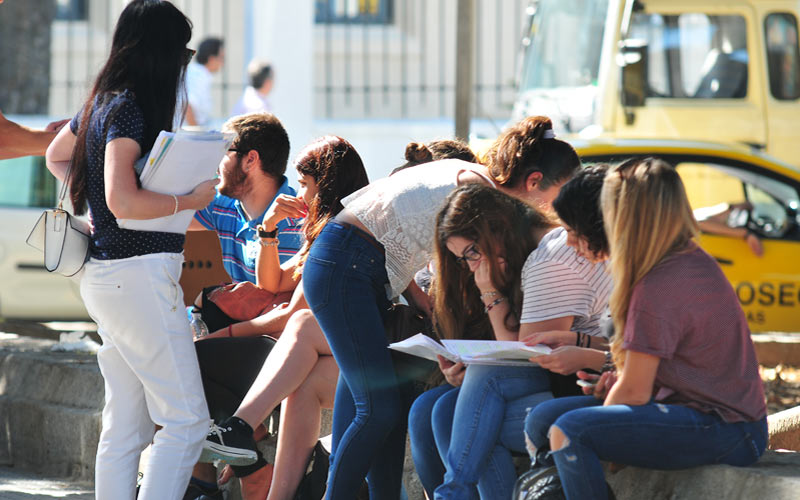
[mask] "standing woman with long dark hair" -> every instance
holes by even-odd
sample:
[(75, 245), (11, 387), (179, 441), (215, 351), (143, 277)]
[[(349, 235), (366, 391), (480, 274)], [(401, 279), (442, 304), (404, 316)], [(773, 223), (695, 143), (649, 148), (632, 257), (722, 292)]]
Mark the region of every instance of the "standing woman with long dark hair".
[[(47, 166), (58, 179), (65, 180), (68, 168), (71, 200), (76, 213), (84, 213), (88, 206), (92, 223), (90, 255), (81, 279), (81, 295), (103, 341), (97, 360), (105, 381), (105, 404), (102, 417), (103, 427), (97, 452), (95, 482), (97, 500), (133, 499), (140, 453), (152, 440), (153, 444), (139, 499), (178, 499), (184, 493), (192, 467), (199, 456), (209, 421), (195, 352), (178, 282), (183, 260), (184, 234), (125, 230), (118, 227), (116, 218), (148, 219), (172, 215), (178, 211), (203, 209), (213, 198), (215, 181), (206, 181), (184, 196), (164, 195), (139, 188), (134, 165), (152, 145), (160, 130), (172, 130), (179, 92), (183, 91), (184, 71), (193, 52), (186, 48), (192, 29), (190, 21), (168, 1), (134, 0), (123, 10), (114, 32), (109, 59), (101, 70), (83, 108), (58, 135), (47, 151)], [(162, 427), (154, 436), (155, 424)]]

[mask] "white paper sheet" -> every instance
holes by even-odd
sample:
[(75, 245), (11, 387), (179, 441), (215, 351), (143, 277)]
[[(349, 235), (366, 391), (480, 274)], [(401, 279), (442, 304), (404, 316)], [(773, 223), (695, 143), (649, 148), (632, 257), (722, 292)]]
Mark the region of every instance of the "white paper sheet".
[[(176, 133), (162, 131), (159, 135), (140, 175), (141, 184), (144, 189), (164, 194), (184, 195), (189, 193), (201, 182), (212, 179), (216, 176), (219, 163), (232, 142), (234, 135), (217, 132), (192, 132), (183, 130)], [(117, 219), (118, 226), (125, 229), (179, 233), (185, 233), (196, 211), (190, 210), (183, 210), (174, 215), (145, 220)]]
[(440, 344), (421, 333), (420, 333), (400, 342), (390, 344), (389, 348), (427, 359), (436, 360), (436, 355), (440, 355), (452, 361), (466, 363), (529, 366), (533, 364), (528, 359), (535, 356), (550, 353), (551, 349), (545, 345), (528, 346), (518, 341), (445, 340)]

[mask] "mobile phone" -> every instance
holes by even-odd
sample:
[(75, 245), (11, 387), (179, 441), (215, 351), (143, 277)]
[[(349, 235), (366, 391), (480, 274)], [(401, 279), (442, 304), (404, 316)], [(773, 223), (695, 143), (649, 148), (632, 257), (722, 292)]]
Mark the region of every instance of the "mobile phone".
[(588, 388), (592, 388), (596, 386), (596, 381), (592, 381), (580, 379), (576, 380), (576, 384), (582, 387)]

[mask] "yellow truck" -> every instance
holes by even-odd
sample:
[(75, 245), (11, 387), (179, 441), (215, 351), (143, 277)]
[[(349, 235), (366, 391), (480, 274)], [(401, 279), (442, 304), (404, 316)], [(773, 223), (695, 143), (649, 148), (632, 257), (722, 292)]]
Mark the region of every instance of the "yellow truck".
[(743, 239), (703, 233), (700, 244), (716, 259), (734, 287), (753, 331), (800, 331), (800, 127), (800, 54), (797, 19), (800, 14), (800, 0), (533, 0), (528, 7), (528, 27), (523, 43), (518, 95), (511, 119), (515, 121), (526, 115), (550, 115), (557, 133), (575, 145), (584, 162), (612, 162), (643, 155), (659, 156), (675, 164), (684, 180), (694, 209), (725, 203), (751, 206), (734, 222), (756, 233), (763, 244), (763, 257), (755, 256)]
[(586, 137), (607, 136), (618, 138), (684, 139), (746, 144), (791, 164), (798, 164), (800, 137), (795, 121), (800, 112), (800, 57), (797, 19), (800, 14), (800, 1), (778, 0), (540, 0), (529, 3), (529, 25), (523, 45), (518, 97), (511, 118), (540, 113), (552, 117), (557, 131)]

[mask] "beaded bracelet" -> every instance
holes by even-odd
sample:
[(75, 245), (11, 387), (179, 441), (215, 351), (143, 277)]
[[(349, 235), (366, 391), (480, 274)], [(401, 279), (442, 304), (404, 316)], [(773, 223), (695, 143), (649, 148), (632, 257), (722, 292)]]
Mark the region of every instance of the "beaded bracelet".
[(486, 305), (484, 309), (484, 312), (488, 314), (488, 312), (492, 310), (495, 306), (506, 300), (506, 297), (499, 297), (492, 302)]
[(266, 247), (277, 247), (279, 244), (279, 240), (276, 238), (259, 238), (259, 242), (261, 246)]
[(492, 290), (490, 291), (482, 292), (480, 295), (480, 299), (482, 300), (486, 297), (495, 297), (500, 295), (499, 292), (495, 291), (496, 290)]

